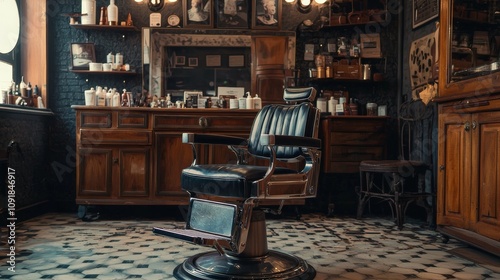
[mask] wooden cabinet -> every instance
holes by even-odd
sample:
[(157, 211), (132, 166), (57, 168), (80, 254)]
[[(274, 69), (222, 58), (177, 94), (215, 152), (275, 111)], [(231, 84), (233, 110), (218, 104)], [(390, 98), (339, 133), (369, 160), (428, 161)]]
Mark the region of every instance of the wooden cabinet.
[(262, 98), (263, 105), (273, 103), (284, 103), (283, 98), (283, 89), (285, 81), (285, 69), (287, 69), (288, 48), (288, 37), (282, 36), (253, 36), (252, 39), (252, 86), (253, 84), (252, 93), (257, 94)]
[(499, 202), (500, 185), (500, 110), (500, 97), (483, 99), (466, 102), (469, 106), (463, 106), (464, 102), (453, 102), (441, 105), (439, 109), (440, 116), (439, 123), (439, 130), (442, 141), (439, 142), (438, 161), (438, 207), (437, 216), (438, 228), (442, 233), (483, 248), (495, 254), (500, 255), (500, 206)]
[(322, 172), (327, 173), (359, 173), (359, 163), (364, 160), (380, 160), (386, 158), (387, 124), (388, 117), (354, 116), (326, 116), (321, 119), (320, 136), (323, 144), (322, 151)]
[[(182, 132), (215, 133), (247, 137), (256, 114), (258, 110), (200, 109), (161, 109), (83, 106), (72, 106), (76, 111), (77, 178), (76, 203), (80, 205), (177, 205), (188, 204), (188, 194), (181, 190), (180, 177), (182, 169), (190, 165), (193, 159), (191, 146), (182, 143)], [(198, 160), (203, 163), (228, 162), (235, 161), (236, 157), (224, 146), (216, 147), (207, 145), (201, 147)]]
[[(454, 40), (457, 34), (451, 34), (450, 30), (473, 34), (477, 31), (481, 31), (482, 26), (471, 22), (466, 30), (462, 30), (457, 24), (465, 14), (469, 17), (475, 12), (473, 8), (482, 9), (481, 6), (471, 5), (465, 10), (461, 9), (472, 2), (443, 0), (441, 4), (440, 23), (439, 70), (439, 97), (434, 100), (438, 103), (438, 125), (437, 204), (437, 229), (446, 237), (452, 237), (500, 256), (500, 87), (498, 81), (500, 74), (496, 69), (496, 62), (478, 67), (454, 72), (452, 65), (456, 62), (453, 52)], [(490, 1), (486, 1), (480, 5), (495, 4)]]

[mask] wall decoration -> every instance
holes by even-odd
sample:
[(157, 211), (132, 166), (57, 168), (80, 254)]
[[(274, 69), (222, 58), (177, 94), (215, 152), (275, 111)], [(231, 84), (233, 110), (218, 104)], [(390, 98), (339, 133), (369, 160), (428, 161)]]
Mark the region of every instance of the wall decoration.
[(207, 55), (206, 58), (206, 66), (209, 67), (220, 67), (221, 65), (221, 56), (219, 55)]
[(213, 28), (213, 0), (183, 0), (183, 10), (184, 28)]
[(196, 57), (192, 57), (188, 58), (188, 66), (190, 67), (194, 67), (198, 66), (198, 58)]
[(198, 99), (202, 98), (203, 92), (201, 91), (184, 91), (184, 103), (186, 108), (197, 108), (198, 106)]
[(95, 48), (93, 43), (71, 43), (71, 50), (70, 48), (71, 56), (71, 65), (72, 69), (79, 70), (89, 70), (89, 63), (96, 62), (95, 53)]
[(249, 27), (248, 22), (248, 5), (246, 0), (216, 0), (217, 17), (216, 26), (219, 28), (236, 28), (243, 29)]
[(252, 29), (281, 29), (281, 23), (282, 7), (281, 0), (252, 0)]
[(245, 60), (244, 55), (229, 55), (228, 60), (228, 66), (231, 67), (244, 67), (245, 63)]
[(175, 56), (175, 66), (181, 66), (185, 65), (185, 56)]
[(412, 17), (413, 29), (417, 28), (417, 27), (422, 25), (439, 16), (439, 0), (412, 0)]

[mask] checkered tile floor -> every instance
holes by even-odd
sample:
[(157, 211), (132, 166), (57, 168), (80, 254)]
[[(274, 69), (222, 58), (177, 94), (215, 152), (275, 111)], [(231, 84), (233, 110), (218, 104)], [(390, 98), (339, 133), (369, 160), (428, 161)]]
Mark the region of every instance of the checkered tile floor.
[[(304, 214), (300, 220), (290, 219), (267, 219), (269, 248), (289, 252), (300, 256), (317, 270), (317, 280), (328, 279), (483, 279), (500, 279), (500, 274), (492, 268), (453, 255), (449, 251), (467, 246), (453, 239), (443, 244), (440, 234), (424, 227), (416, 221), (408, 221), (400, 232), (391, 220), (380, 218), (366, 218), (359, 220), (347, 217), (328, 217), (318, 214)], [(15, 272), (9, 272), (5, 248), (6, 228), (2, 228), (0, 259), (0, 279), (65, 279), (173, 279), (172, 270), (188, 256), (212, 249), (189, 244), (174, 239), (153, 235), (151, 227), (182, 228), (184, 223), (179, 220), (148, 220), (133, 218), (108, 219), (104, 218), (90, 222), (83, 222), (73, 214), (52, 213), (43, 215), (17, 225), (16, 232), (16, 255)]]

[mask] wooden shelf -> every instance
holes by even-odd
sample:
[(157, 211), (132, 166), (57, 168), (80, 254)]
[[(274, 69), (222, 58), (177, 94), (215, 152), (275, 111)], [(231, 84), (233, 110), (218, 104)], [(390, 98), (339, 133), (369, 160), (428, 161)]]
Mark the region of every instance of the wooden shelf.
[(70, 24), (70, 26), (71, 26), (78, 29), (91, 29), (108, 30), (112, 30), (131, 31), (139, 31), (139, 28), (138, 28), (134, 26), (130, 26), (112, 25), (98, 25)]
[(113, 75), (135, 75), (139, 74), (138, 72), (134, 71), (98, 71), (80, 70), (70, 69), (69, 68), (70, 72), (76, 73), (87, 74), (94, 74)]

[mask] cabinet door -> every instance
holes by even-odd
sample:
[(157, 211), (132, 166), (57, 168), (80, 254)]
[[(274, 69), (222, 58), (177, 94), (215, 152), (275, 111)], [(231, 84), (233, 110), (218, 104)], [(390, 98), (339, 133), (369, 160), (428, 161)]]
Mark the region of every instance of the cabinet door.
[(252, 40), (252, 94), (259, 94), (263, 101), (263, 105), (271, 103), (283, 103), (283, 89), (285, 77), (285, 72), (284, 74), (288, 49), (288, 38), (284, 36), (254, 36)]
[(149, 190), (151, 185), (150, 180), (151, 182), (151, 147), (132, 148), (121, 148), (118, 150), (119, 154), (119, 181), (118, 186), (120, 186), (119, 193), (120, 196), (135, 197), (145, 197), (149, 196)]
[(500, 240), (500, 140), (500, 112), (492, 112), (488, 113), (481, 113), (473, 116), (473, 128), (477, 122), (477, 126), (474, 130), (473, 147), (478, 147), (477, 153), (473, 150), (472, 172), (473, 176), (473, 181), (478, 183), (472, 185), (472, 223), (474, 223), (475, 230), (480, 234), (496, 240)]
[(78, 149), (77, 162), (79, 163), (77, 171), (77, 198), (88, 197), (110, 197), (112, 193), (112, 178), (113, 156), (113, 149), (109, 148), (89, 148), (81, 147)]
[(470, 214), (470, 196), (471, 174), (470, 170), (471, 162), (471, 129), (470, 115), (450, 114), (440, 114), (439, 125), (440, 139), (444, 139), (438, 143), (439, 160), (438, 167), (438, 188), (437, 223), (440, 225), (446, 225), (464, 228), (469, 228), (468, 222)]
[(156, 168), (155, 175), (156, 179), (155, 186), (155, 196), (169, 196), (169, 199), (175, 200), (175, 196), (179, 196), (179, 199), (186, 199), (188, 194), (181, 190), (181, 174), (183, 169), (189, 166), (193, 160), (191, 145), (182, 143), (182, 133), (159, 132), (155, 134), (155, 147), (156, 145), (155, 156)]

